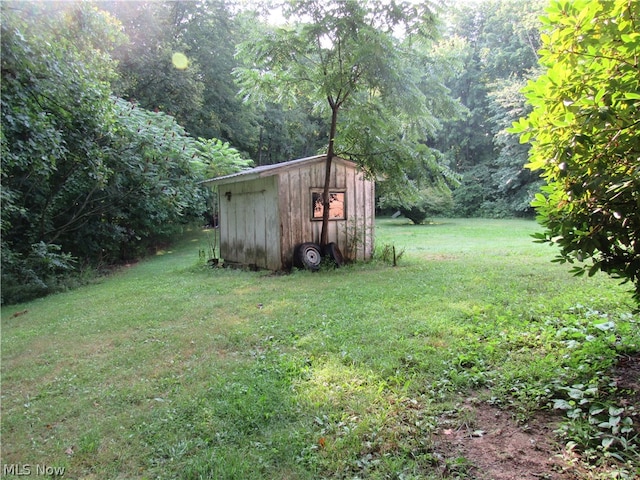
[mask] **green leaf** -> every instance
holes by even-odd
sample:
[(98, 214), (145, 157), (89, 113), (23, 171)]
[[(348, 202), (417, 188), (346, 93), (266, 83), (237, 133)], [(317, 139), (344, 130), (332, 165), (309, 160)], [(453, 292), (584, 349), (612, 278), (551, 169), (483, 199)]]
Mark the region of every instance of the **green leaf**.
[(569, 410), (573, 408), (572, 404), (563, 399), (554, 399), (554, 404), (553, 409)]
[[(609, 415), (618, 417), (623, 414), (625, 410), (624, 407), (616, 407), (613, 406), (609, 407)], [(609, 322), (612, 323), (614, 322)]]
[(573, 387), (567, 389), (568, 394), (571, 398), (576, 399), (582, 399), (584, 396), (584, 391), (580, 388), (573, 388)]
[[(519, 124), (528, 124), (527, 130), (536, 141), (532, 143), (527, 168), (540, 171), (549, 188), (546, 203), (537, 196), (532, 204), (536, 211), (538, 220), (550, 230), (549, 237), (562, 236), (560, 244), (564, 258), (574, 257), (581, 262), (589, 258), (606, 260), (594, 262), (591, 267), (576, 267), (571, 272), (580, 275), (586, 272), (591, 276), (599, 271), (634, 283), (633, 299), (640, 304), (640, 263), (637, 259), (638, 230), (635, 226), (640, 222), (637, 200), (637, 182), (617, 192), (617, 186), (628, 180), (629, 166), (637, 164), (638, 152), (637, 140), (640, 136), (640, 92), (638, 86), (637, 51), (640, 40), (637, 19), (629, 14), (629, 3), (623, 0), (566, 3), (561, 12), (557, 3), (553, 3), (548, 18), (547, 47), (540, 64), (548, 69), (526, 89), (527, 100), (534, 110)], [(616, 212), (612, 222), (603, 221), (603, 212)], [(562, 164), (568, 165), (566, 169), (557, 169)]]
[(606, 449), (608, 449), (613, 443), (615, 439), (614, 437), (611, 437), (607, 436), (609, 437), (604, 437), (601, 442), (602, 447)]
[(600, 271), (601, 262), (595, 262), (590, 268), (588, 272), (588, 276), (591, 277), (593, 276)]
[[(612, 321), (608, 321), (610, 322), (599, 323), (601, 324), (595, 324), (594, 327), (602, 331), (608, 331), (614, 329), (615, 329), (616, 324)], [(620, 413), (611, 413), (613, 408), (613, 411), (617, 411), (614, 407), (610, 407), (609, 411), (611, 416), (612, 415), (616, 415)], [(623, 410), (625, 409), (621, 409), (620, 414)]]

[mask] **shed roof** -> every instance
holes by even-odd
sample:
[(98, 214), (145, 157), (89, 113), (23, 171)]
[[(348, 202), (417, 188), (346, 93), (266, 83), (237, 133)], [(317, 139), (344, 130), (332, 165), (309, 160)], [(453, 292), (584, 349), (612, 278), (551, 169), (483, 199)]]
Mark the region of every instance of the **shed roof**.
[[(288, 161), (270, 165), (265, 165), (223, 176), (205, 180), (200, 182), (200, 184), (221, 185), (231, 183), (238, 181), (245, 181), (275, 175), (289, 169), (315, 163), (319, 161), (324, 161), (327, 155), (317, 155)], [(339, 157), (333, 157), (333, 162), (337, 161), (355, 166), (355, 162), (343, 159)]]

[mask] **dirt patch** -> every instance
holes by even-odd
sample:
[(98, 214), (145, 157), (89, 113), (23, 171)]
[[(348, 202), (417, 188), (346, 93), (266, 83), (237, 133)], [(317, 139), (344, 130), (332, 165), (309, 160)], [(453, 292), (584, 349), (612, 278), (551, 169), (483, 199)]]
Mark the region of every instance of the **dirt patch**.
[[(566, 452), (556, 441), (554, 431), (561, 419), (552, 412), (540, 412), (525, 425), (517, 423), (510, 412), (502, 410), (471, 397), (463, 406), (449, 417), (441, 418), (441, 427), (433, 437), (437, 452), (445, 466), (442, 474), (444, 478), (471, 478), (479, 480), (572, 480), (587, 477), (574, 452)], [(616, 384), (619, 404), (640, 409), (640, 354), (621, 355), (611, 375)], [(638, 422), (634, 421), (636, 430), (639, 435)]]
[(634, 406), (638, 411), (640, 408), (640, 354), (622, 355), (619, 359), (617, 364), (613, 370), (613, 379), (621, 393), (621, 403)]
[[(524, 426), (517, 423), (510, 414), (488, 404), (469, 401), (457, 415), (455, 422), (448, 422), (444, 418), (443, 426), (433, 438), (439, 455), (445, 459), (444, 476), (490, 480), (567, 480), (576, 478), (570, 467), (560, 456), (561, 447), (555, 443), (553, 431), (556, 427), (557, 419), (550, 414), (541, 414), (532, 419)], [(446, 424), (460, 423), (462, 418), (466, 419), (462, 425), (455, 428)]]

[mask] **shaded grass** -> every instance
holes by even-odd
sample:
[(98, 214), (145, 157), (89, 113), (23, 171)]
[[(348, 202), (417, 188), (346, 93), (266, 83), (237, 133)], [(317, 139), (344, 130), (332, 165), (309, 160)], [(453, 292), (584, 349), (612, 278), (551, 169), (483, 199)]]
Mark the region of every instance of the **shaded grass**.
[[(64, 466), (72, 478), (329, 478), (370, 477), (439, 478), (440, 466), (429, 437), (443, 411), (452, 409), (471, 389), (486, 389), (488, 400), (511, 409), (522, 418), (550, 402), (554, 382), (590, 378), (612, 364), (618, 351), (638, 349), (637, 325), (626, 290), (602, 274), (591, 278), (572, 278), (564, 266), (549, 263), (554, 250), (532, 243), (529, 235), (539, 227), (531, 221), (445, 220), (430, 226), (410, 226), (399, 220), (380, 219), (377, 226), (377, 245), (392, 244), (406, 251), (397, 268), (378, 262), (316, 273), (298, 271), (288, 275), (208, 269), (198, 265), (198, 249), (207, 244), (203, 232), (192, 232), (172, 249), (108, 277), (101, 283), (2, 310), (2, 462)], [(617, 323), (616, 339), (598, 337), (569, 348), (563, 326), (586, 330), (603, 316)], [(589, 317), (588, 312), (600, 312), (598, 318)]]

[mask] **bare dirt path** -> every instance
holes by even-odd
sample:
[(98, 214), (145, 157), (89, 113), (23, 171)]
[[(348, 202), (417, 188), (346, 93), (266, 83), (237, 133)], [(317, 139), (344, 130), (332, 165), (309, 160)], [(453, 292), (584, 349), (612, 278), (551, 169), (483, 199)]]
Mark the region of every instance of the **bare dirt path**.
[[(479, 480), (571, 480), (586, 478), (576, 456), (567, 451), (558, 443), (554, 432), (561, 418), (552, 412), (541, 413), (530, 419), (526, 425), (519, 425), (510, 413), (471, 397), (464, 405), (454, 424), (460, 425), (460, 415), (470, 420), (461, 427), (453, 428), (445, 420), (433, 439), (439, 455), (444, 459), (445, 468), (442, 473), (445, 478), (471, 478)], [(621, 405), (632, 405), (640, 412), (640, 354), (621, 356), (611, 374), (620, 394), (618, 401)]]
[(526, 426), (518, 425), (509, 413), (487, 404), (475, 404), (469, 403), (464, 406), (466, 416), (474, 420), (468, 425), (458, 429), (447, 428), (441, 429), (435, 439), (440, 455), (447, 459), (444, 476), (460, 474), (464, 473), (471, 478), (491, 480), (567, 480), (576, 478), (560, 455), (562, 449), (553, 440), (554, 419), (549, 416), (540, 416), (529, 421)]

